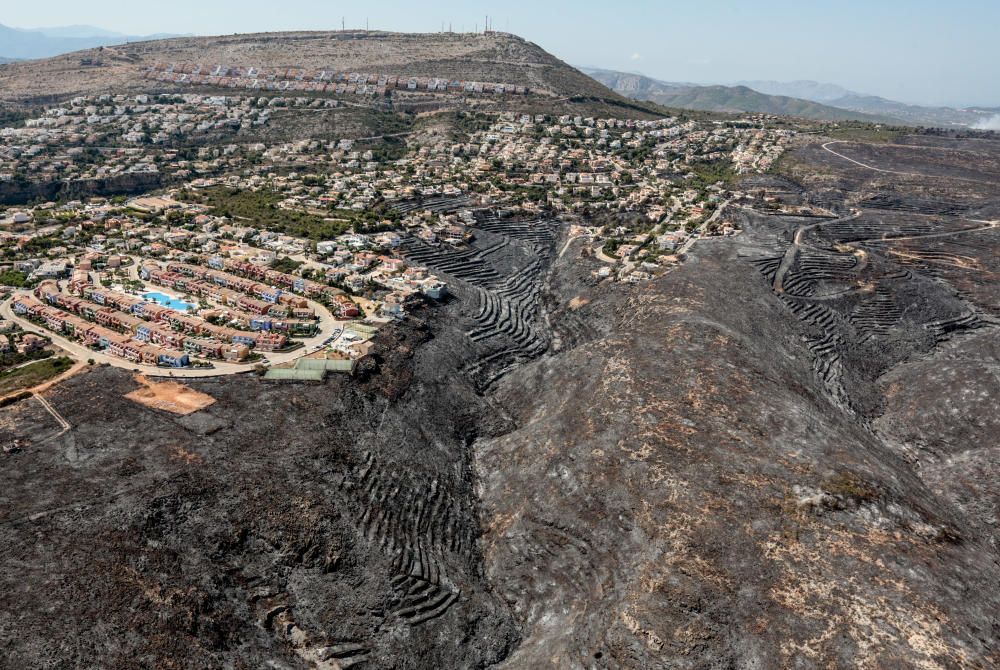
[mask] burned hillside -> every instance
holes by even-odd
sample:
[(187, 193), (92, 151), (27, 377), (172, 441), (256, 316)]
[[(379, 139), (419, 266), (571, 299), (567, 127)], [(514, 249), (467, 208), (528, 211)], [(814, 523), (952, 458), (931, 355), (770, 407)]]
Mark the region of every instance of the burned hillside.
[[(526, 667), (988, 667), (1000, 664), (997, 534), (997, 274), (1000, 142), (914, 137), (876, 147), (855, 143), (801, 145), (783, 164), (786, 177), (759, 176), (755, 187), (825, 211), (807, 216), (769, 213), (748, 200), (722, 214), (741, 234), (699, 240), (672, 271), (634, 285), (602, 279), (589, 237), (569, 235), (570, 218), (476, 207), (468, 245), (451, 248), (406, 238), (399, 254), (447, 279), (452, 295), (383, 330), (354, 373), (318, 383), (273, 384), (253, 374), (183, 381), (206, 402), (183, 416), (126, 397), (144, 387), (129, 371), (98, 365), (43, 394), (69, 430), (32, 397), (0, 410), (3, 457), (0, 652), (15, 667), (521, 668)], [(437, 213), (470, 207), (464, 195), (411, 203)]]
[(997, 205), (1000, 187), (987, 173), (954, 172), (955, 151), (996, 152), (994, 144), (953, 141), (942, 163), (930, 147), (915, 161), (910, 147), (860, 147), (910, 174), (901, 178), (844, 161), (813, 145), (792, 155), (795, 181), (775, 180), (776, 187), (806, 202), (818, 192), (833, 211), (828, 217), (783, 217), (736, 210), (743, 232), (738, 238), (701, 242), (681, 269), (643, 288), (615, 309), (610, 335), (525, 366), (501, 382), (495, 394), (515, 418), (516, 431), (478, 442), (475, 454), (484, 508), (483, 554), (488, 574), (525, 624), (524, 638), (507, 667), (529, 667), (549, 662), (568, 667), (752, 666), (757, 667), (989, 667), (999, 662), (996, 581), (998, 491), (989, 470), (996, 461), (996, 276), (991, 267), (997, 251), (996, 223), (976, 215)]

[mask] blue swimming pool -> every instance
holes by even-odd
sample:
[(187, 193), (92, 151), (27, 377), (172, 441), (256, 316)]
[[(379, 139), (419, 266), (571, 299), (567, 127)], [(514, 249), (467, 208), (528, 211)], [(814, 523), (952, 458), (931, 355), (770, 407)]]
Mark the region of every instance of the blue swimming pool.
[(151, 300), (163, 306), (180, 311), (186, 311), (191, 307), (197, 307), (194, 304), (168, 296), (159, 292), (147, 292), (142, 297), (148, 300)]

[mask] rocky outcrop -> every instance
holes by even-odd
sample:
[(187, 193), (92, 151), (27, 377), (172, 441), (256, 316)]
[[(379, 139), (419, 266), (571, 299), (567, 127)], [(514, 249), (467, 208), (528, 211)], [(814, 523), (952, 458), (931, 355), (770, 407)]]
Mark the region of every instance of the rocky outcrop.
[(162, 175), (153, 173), (135, 173), (101, 179), (62, 181), (40, 181), (34, 182), (0, 181), (0, 205), (18, 205), (41, 201), (51, 201), (63, 199), (82, 199), (95, 196), (106, 197), (117, 195), (136, 195), (160, 188), (163, 184)]

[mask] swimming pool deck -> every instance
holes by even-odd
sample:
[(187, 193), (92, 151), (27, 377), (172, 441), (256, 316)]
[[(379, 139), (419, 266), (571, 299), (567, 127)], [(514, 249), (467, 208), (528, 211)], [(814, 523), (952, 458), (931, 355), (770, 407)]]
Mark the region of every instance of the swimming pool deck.
[(142, 298), (155, 302), (163, 306), (180, 311), (185, 312), (192, 308), (197, 308), (196, 304), (185, 301), (178, 298), (174, 298), (158, 291), (151, 291), (141, 294)]

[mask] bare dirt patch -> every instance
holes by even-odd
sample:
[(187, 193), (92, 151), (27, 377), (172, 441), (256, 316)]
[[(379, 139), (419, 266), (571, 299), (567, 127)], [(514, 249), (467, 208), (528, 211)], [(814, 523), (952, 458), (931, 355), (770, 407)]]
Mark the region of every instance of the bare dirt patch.
[(160, 382), (153, 382), (141, 375), (136, 375), (135, 380), (144, 386), (129, 393), (125, 397), (137, 403), (150, 408), (166, 411), (178, 415), (187, 415), (205, 408), (215, 403), (216, 399), (207, 394), (196, 391), (184, 385), (174, 381)]

